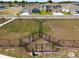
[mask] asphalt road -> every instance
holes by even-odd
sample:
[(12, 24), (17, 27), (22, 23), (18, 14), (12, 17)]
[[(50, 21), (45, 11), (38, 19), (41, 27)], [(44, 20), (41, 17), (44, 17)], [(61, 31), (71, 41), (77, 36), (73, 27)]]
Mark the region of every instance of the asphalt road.
[(46, 20), (57, 19), (79, 19), (79, 16), (72, 16), (74, 15), (66, 16), (51, 16), (48, 15), (44, 16), (6, 16), (0, 17), (1, 18), (20, 18), (28, 20), (29, 19), (41, 19), (45, 20), (48, 19)]

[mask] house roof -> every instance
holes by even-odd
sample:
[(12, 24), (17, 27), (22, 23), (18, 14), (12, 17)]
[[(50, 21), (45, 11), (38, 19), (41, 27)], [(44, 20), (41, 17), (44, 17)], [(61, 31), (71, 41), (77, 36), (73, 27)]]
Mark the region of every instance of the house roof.
[(79, 9), (79, 6), (72, 4), (64, 4), (63, 3), (62, 8), (67, 9), (73, 10), (78, 9)]
[(59, 5), (61, 4), (51, 3), (47, 3), (43, 5), (50, 6), (52, 6)]

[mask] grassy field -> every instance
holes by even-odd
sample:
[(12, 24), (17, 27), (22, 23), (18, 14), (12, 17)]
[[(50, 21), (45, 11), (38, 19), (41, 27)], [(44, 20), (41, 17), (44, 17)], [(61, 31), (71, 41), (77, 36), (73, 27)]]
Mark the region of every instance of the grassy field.
[[(34, 25), (37, 23), (33, 22), (25, 21), (19, 20), (21, 21), (18, 20), (16, 20), (0, 28), (0, 39), (17, 39), (18, 36), (18, 39), (29, 34), (30, 32), (34, 30), (34, 28), (38, 26), (39, 25)], [(33, 24), (33, 25), (32, 26), (32, 24)]]
[(78, 54), (79, 50), (78, 48), (72, 48), (74, 49), (70, 48), (61, 48), (60, 51), (56, 52), (52, 52), (48, 53), (50, 52), (45, 53), (47, 52), (41, 53), (40, 53), (36, 56), (32, 56), (32, 53), (30, 52), (26, 52), (22, 49), (24, 48), (0, 48), (0, 54), (1, 54), (13, 57), (18, 58), (38, 58), (36, 57), (41, 58), (51, 58), (49, 57), (54, 58), (69, 58), (71, 57), (67, 55), (71, 52), (72, 52), (76, 55), (73, 57), (75, 57), (79, 58), (79, 52)]
[[(79, 40), (78, 37), (79, 39), (79, 19), (70, 20), (68, 19), (66, 20), (65, 18), (64, 20), (62, 19), (60, 20), (53, 20), (47, 21), (43, 23), (43, 32), (45, 32), (51, 35), (52, 36), (57, 37), (55, 38), (60, 38), (62, 41), (62, 39), (69, 40)], [(29, 20), (30, 21), (22, 20), (17, 20), (16, 18), (16, 20), (0, 28), (0, 40), (3, 39), (11, 39), (15, 41), (15, 39), (20, 39), (26, 36), (31, 33), (39, 31), (38, 30), (39, 26), (38, 22), (33, 21)], [(79, 53), (77, 52), (79, 52), (79, 48), (61, 48), (58, 52), (48, 53), (49, 54), (43, 53), (42, 53), (34, 58), (38, 57), (42, 57), (40, 58), (47, 57), (58, 57), (56, 58), (61, 57), (63, 58), (64, 57), (69, 57), (68, 54), (70, 52), (74, 52), (76, 56), (74, 57), (79, 57)], [(23, 48), (0, 48), (0, 53), (2, 54), (11, 56), (16, 57), (29, 57), (30, 58), (34, 56), (31, 56), (31, 54), (24, 51)], [(43, 41), (41, 42), (40, 40), (39, 44), (42, 43), (43, 43)], [(12, 50), (13, 49), (15, 50)]]
[(20, 58), (24, 58), (29, 57), (29, 58), (33, 56), (29, 55), (24, 51), (23, 52), (23, 48), (0, 48), (0, 54), (1, 54), (13, 57)]
[(79, 40), (79, 19), (71, 20), (67, 19), (67, 20), (60, 19), (62, 20), (58, 20), (48, 21), (43, 24), (49, 26), (52, 30), (52, 32), (48, 33), (51, 35), (57, 38), (68, 40)]
[[(22, 38), (23, 36), (27, 36), (29, 34), (36, 32), (38, 32), (39, 28), (39, 23), (34, 21), (28, 20), (30, 21), (26, 20), (20, 20), (16, 19), (16, 20), (0, 28), (0, 39), (18, 39)], [(44, 25), (43, 28), (44, 26), (43, 30), (44, 29), (43, 31), (45, 32), (50, 31), (50, 28)], [(18, 37), (19, 38), (17, 38), (17, 37)]]

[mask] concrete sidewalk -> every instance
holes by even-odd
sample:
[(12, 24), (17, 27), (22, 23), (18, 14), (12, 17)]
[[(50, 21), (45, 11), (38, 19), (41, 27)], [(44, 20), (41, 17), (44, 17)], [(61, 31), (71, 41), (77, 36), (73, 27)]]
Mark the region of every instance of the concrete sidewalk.
[(0, 54), (0, 58), (3, 59), (3, 58), (6, 59), (11, 59), (12, 58), (13, 59), (15, 57), (11, 57), (4, 55)]
[(14, 18), (12, 18), (12, 19), (5, 22), (1, 24), (0, 23), (0, 27), (1, 27), (10, 22), (16, 19)]
[[(49, 19), (73, 19), (78, 18), (79, 20), (79, 15), (71, 15), (65, 16), (67, 15), (63, 16), (59, 16), (51, 15), (53, 16), (49, 15), (46, 15), (42, 16), (44, 15), (37, 16), (39, 15), (35, 16), (30, 16), (32, 15), (28, 16), (10, 16), (12, 17), (8, 16), (3, 17), (6, 18), (18, 18), (16, 19), (20, 18), (28, 20), (33, 19), (44, 19), (42, 20)], [(0, 18), (4, 18), (2, 17), (0, 17)]]

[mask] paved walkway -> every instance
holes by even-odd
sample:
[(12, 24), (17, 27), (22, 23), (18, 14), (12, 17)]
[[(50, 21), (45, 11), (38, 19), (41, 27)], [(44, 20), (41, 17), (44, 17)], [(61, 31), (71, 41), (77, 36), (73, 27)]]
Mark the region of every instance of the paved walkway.
[(11, 57), (4, 55), (0, 54), (0, 59), (11, 59), (12, 58), (13, 59), (15, 57)]
[(16, 19), (14, 18), (12, 18), (12, 19), (5, 22), (1, 24), (0, 23), (0, 27), (1, 27), (10, 22)]

